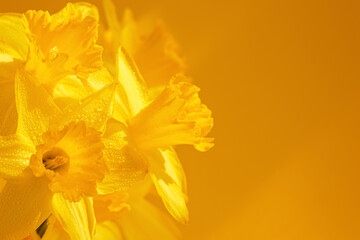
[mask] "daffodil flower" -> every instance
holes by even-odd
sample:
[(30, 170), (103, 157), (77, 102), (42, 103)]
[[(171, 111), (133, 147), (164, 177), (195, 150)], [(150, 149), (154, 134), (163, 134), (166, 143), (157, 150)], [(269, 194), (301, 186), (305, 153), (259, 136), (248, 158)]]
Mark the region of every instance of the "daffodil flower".
[[(106, 122), (111, 114), (116, 85), (112, 84), (91, 95), (78, 103), (72, 104), (63, 110), (59, 109), (48, 92), (38, 82), (31, 73), (19, 69), (15, 77), (16, 101), (18, 116), (18, 126), (16, 134), (0, 137), (0, 177), (7, 180), (6, 184), (0, 194), (0, 214), (2, 221), (0, 228), (0, 239), (17, 239), (25, 237), (35, 229), (52, 213), (61, 223), (68, 234), (74, 239), (90, 239), (94, 233), (95, 221), (91, 197), (96, 195), (103, 179), (106, 174), (115, 175), (109, 177), (117, 182), (107, 182), (106, 187), (111, 186), (111, 189), (124, 190), (135, 180), (144, 177), (144, 168), (141, 162), (129, 162), (128, 159), (133, 159), (132, 152), (119, 155), (107, 146), (118, 145), (122, 144), (102, 136)], [(107, 169), (114, 169), (110, 174)]]
[(144, 24), (135, 20), (133, 15), (130, 9), (126, 9), (120, 22), (114, 5), (111, 0), (104, 0), (103, 3), (106, 20), (108, 27), (102, 36), (102, 43), (104, 47), (104, 63), (114, 74), (116, 70), (115, 66), (117, 49), (121, 46), (133, 57), (139, 69), (149, 88), (151, 96), (156, 95), (166, 86), (173, 75), (180, 73), (184, 73), (186, 67), (184, 58), (180, 55), (179, 47), (177, 43), (170, 33), (166, 29), (161, 21), (160, 21), (149, 29), (145, 25), (149, 25), (148, 21)]
[[(174, 218), (183, 223), (187, 221), (188, 217), (185, 175), (177, 155), (171, 146), (183, 144), (190, 144), (200, 151), (206, 151), (213, 146), (213, 139), (205, 137), (212, 130), (213, 122), (210, 111), (200, 100), (198, 95), (199, 89), (193, 85), (182, 75), (175, 76), (157, 98), (151, 101), (147, 96), (147, 88), (134, 62), (124, 49), (119, 49), (117, 62), (118, 70), (117, 76), (119, 83), (118, 95), (124, 92), (127, 98), (121, 101), (116, 101), (114, 107), (114, 118), (120, 120), (111, 127), (120, 130), (114, 131), (114, 135), (125, 136), (129, 145), (133, 146), (148, 163), (150, 177), (163, 201), (165, 206)], [(103, 237), (107, 239), (156, 239), (160, 238), (169, 239), (179, 239), (179, 233), (171, 221), (157, 208), (145, 200), (146, 189), (139, 194), (133, 187), (129, 191), (130, 200), (125, 201), (130, 205), (130, 211), (116, 211), (111, 205), (107, 208), (95, 209), (95, 213), (99, 223), (97, 225), (98, 232), (94, 238), (99, 240)], [(136, 223), (141, 223), (142, 230), (136, 230)], [(95, 202), (95, 206), (99, 204), (99, 198)], [(128, 113), (125, 117), (123, 112)], [(104, 182), (108, 181), (105, 176)], [(117, 108), (122, 110), (117, 112)], [(114, 195), (112, 199), (117, 199)]]
[[(121, 101), (117, 101), (114, 110), (114, 118), (126, 126), (123, 135), (128, 137), (129, 143), (145, 156), (149, 165), (149, 173), (167, 209), (179, 222), (186, 222), (188, 218), (186, 187), (186, 180), (182, 166), (172, 146), (180, 144), (191, 144), (201, 151), (205, 151), (212, 147), (212, 139), (205, 137), (211, 129), (213, 124), (210, 112), (206, 106), (201, 103), (197, 93), (199, 89), (190, 83), (190, 79), (181, 75), (185, 70), (184, 60), (179, 54), (179, 48), (170, 34), (159, 24), (150, 34), (145, 32), (140, 25), (136, 23), (130, 10), (125, 10), (122, 21), (118, 20), (115, 8), (111, 0), (104, 0), (104, 9), (109, 29), (104, 35), (104, 57), (106, 65), (113, 73), (117, 71), (117, 75), (123, 89), (118, 91), (118, 100), (123, 96), (127, 96)], [(118, 52), (116, 60), (114, 60), (115, 52), (119, 46), (126, 49), (134, 59), (134, 61), (122, 49)], [(168, 85), (170, 79), (179, 72), (180, 74)]]
[(14, 86), (15, 73), (20, 68), (24, 67), (27, 72), (31, 72), (38, 83), (43, 85), (46, 89), (55, 99), (58, 106), (65, 106), (69, 101), (63, 100), (74, 98), (78, 100), (89, 94), (84, 87), (82, 82), (91, 74), (102, 69), (102, 47), (96, 45), (98, 26), (98, 13), (95, 7), (86, 3), (69, 4), (57, 14), (50, 15), (47, 11), (28, 11), (24, 14), (17, 14), (13, 13), (0, 15), (0, 26), (2, 30), (0, 34), (0, 98), (1, 102), (0, 109), (0, 135), (14, 134), (17, 126), (17, 114), (15, 105)]
[[(113, 132), (112, 136), (126, 139), (128, 145), (137, 151), (148, 164), (149, 174), (166, 207), (175, 219), (183, 223), (188, 221), (188, 211), (186, 205), (187, 198), (186, 193), (186, 180), (182, 166), (172, 146), (183, 144), (190, 144), (200, 151), (206, 151), (213, 146), (213, 139), (205, 137), (212, 130), (213, 122), (210, 111), (200, 100), (198, 93), (200, 89), (188, 82), (186, 78), (182, 75), (175, 76), (159, 96), (153, 100), (149, 100), (147, 88), (134, 62), (124, 49), (120, 48), (118, 52), (117, 69), (117, 78), (119, 83), (117, 93), (119, 97), (115, 99), (113, 117), (118, 121), (113, 123)], [(105, 185), (109, 180), (106, 176), (103, 181)], [(117, 101), (122, 97), (122, 101)]]
[(30, 44), (30, 50), (34, 51), (38, 54), (29, 54), (30, 58), (26, 64), (26, 69), (33, 71), (39, 81), (50, 89), (54, 85), (63, 77), (70, 74), (74, 74), (81, 78), (86, 78), (88, 74), (101, 69), (102, 65), (102, 47), (96, 45), (97, 35), (98, 19), (93, 15), (96, 15), (96, 9), (92, 8), (91, 5), (86, 6), (86, 11), (84, 4), (79, 4), (75, 5), (69, 3), (66, 7), (59, 12), (51, 16), (47, 11), (28, 11), (24, 14), (25, 18), (25, 29), (30, 42), (34, 47)]

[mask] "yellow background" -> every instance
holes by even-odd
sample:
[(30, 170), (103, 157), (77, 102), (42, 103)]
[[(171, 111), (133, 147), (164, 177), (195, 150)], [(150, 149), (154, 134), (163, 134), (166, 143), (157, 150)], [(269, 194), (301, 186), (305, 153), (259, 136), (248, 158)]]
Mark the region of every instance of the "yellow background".
[[(178, 148), (188, 176), (191, 220), (187, 226), (182, 227), (185, 239), (290, 239), (330, 239), (345, 240), (360, 239), (360, 210), (359, 151), (360, 61), (359, 43), (360, 37), (360, 1), (278, 1), (211, 0), (205, 1), (184, 0), (180, 1), (165, 0), (145, 1), (125, 0), (116, 2), (119, 11), (126, 6), (132, 8), (138, 17), (153, 10), (162, 18), (181, 46), (189, 66), (189, 73), (202, 89), (201, 98), (214, 111), (215, 125), (212, 135), (216, 137), (216, 147), (207, 153), (199, 153), (188, 147)], [(53, 12), (63, 7), (67, 1), (30, 1), (10, 0), (1, 2), (0, 12), (22, 12), (28, 9), (47, 9)], [(101, 1), (89, 1), (100, 6)]]

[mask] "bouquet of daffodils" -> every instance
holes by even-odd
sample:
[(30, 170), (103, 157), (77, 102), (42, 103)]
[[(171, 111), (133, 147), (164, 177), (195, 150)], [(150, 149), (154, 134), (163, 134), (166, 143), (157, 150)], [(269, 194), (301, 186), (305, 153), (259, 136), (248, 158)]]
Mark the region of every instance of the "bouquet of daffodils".
[(85, 240), (92, 239), (132, 239), (180, 239), (180, 234), (173, 219), (185, 224), (188, 220), (186, 181), (184, 172), (173, 145), (190, 144), (200, 151), (206, 151), (213, 146), (213, 139), (207, 137), (213, 125), (212, 113), (201, 101), (198, 94), (199, 90), (185, 74), (185, 65), (174, 40), (161, 24), (155, 25), (149, 32), (144, 31), (129, 10), (125, 10), (122, 19), (118, 18), (113, 3), (105, 0), (104, 5), (107, 26), (100, 24), (98, 9), (89, 3), (70, 3), (57, 13), (30, 10), (24, 13), (6, 13), (0, 15), (0, 205), (0, 240), (37, 239)]

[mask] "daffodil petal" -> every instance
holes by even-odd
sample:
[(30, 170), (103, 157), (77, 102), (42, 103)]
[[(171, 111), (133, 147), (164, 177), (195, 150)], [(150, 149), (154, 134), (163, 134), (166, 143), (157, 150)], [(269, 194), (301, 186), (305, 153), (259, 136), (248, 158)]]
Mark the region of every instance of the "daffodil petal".
[(94, 93), (90, 95), (84, 99), (76, 103), (70, 105), (63, 110), (63, 114), (60, 116), (58, 116), (54, 123), (59, 126), (63, 126), (67, 124), (72, 121), (84, 121), (88, 127), (92, 127), (98, 130), (102, 130), (106, 122), (112, 113), (112, 104), (116, 88), (116, 84), (111, 84)]
[(35, 146), (42, 142), (42, 135), (48, 130), (50, 119), (57, 115), (61, 112), (56, 105), (50, 95), (36, 80), (30, 73), (26, 72), (22, 69), (20, 69), (15, 76), (15, 94), (18, 116), (18, 127), (17, 132), (24, 135), (30, 139), (31, 139)]
[(23, 172), (29, 165), (29, 161), (31, 156), (35, 151), (34, 147), (29, 140), (20, 135), (12, 135), (8, 136), (0, 136), (0, 177), (1, 177), (7, 180), (16, 178), (23, 174), (23, 175), (27, 175)]
[(9, 63), (7, 62), (12, 62), (14, 60), (13, 56), (10, 55), (5, 53), (1, 53), (3, 54), (0, 54), (0, 62)]
[(187, 196), (184, 194), (179, 186), (173, 183), (170, 183), (164, 180), (164, 178), (158, 176), (157, 174), (151, 173), (151, 176), (158, 192), (162, 199), (165, 206), (172, 216), (178, 221), (182, 223), (187, 223), (189, 218), (188, 210), (186, 204), (186, 200)]
[(117, 222), (113, 221), (104, 221), (106, 222), (98, 223), (97, 226), (96, 233), (94, 237), (94, 240), (105, 240), (103, 239), (110, 240), (121, 240), (123, 239), (122, 235), (121, 230)]
[(145, 200), (141, 199), (135, 202), (132, 202), (131, 207), (131, 211), (126, 212), (120, 217), (119, 223), (123, 232), (125, 239), (135, 239), (139, 240), (156, 239), (160, 239), (173, 240), (180, 239), (181, 235), (178, 229), (169, 215), (167, 215), (159, 209)]
[(131, 54), (133, 54), (139, 46), (141, 38), (139, 29), (138, 24), (135, 20), (133, 12), (128, 8), (126, 8), (123, 13), (123, 15), (121, 25), (122, 29), (121, 30), (121, 45), (124, 46), (127, 51)]
[(55, 217), (59, 220), (65, 231), (69, 234), (71, 239), (74, 240), (92, 239), (95, 232), (95, 226), (96, 222), (93, 207), (92, 199), (85, 197), (79, 202), (72, 202), (67, 200), (63, 198), (62, 194), (55, 194), (52, 201), (53, 213)]
[(47, 220), (48, 221), (48, 225), (45, 233), (41, 239), (44, 240), (71, 240), (70, 237), (67, 232), (66, 232), (58, 221), (54, 216), (50, 216)]
[[(3, 109), (4, 114), (0, 114), (2, 117), (0, 120), (0, 135), (7, 135), (12, 134), (16, 132), (17, 124), (17, 115), (15, 101), (12, 101), (9, 105), (5, 105), (4, 103), (4, 108), (0, 110), (1, 113)], [(3, 103), (2, 100), (1, 103)], [(0, 91), (1, 93), (1, 89)]]
[(51, 213), (51, 201), (52, 193), (48, 190), (47, 181), (43, 178), (37, 178), (33, 177), (24, 182), (18, 183), (7, 182), (0, 194), (0, 214), (1, 218), (0, 231), (0, 239), (5, 240), (22, 239), (26, 237), (38, 227)]
[(110, 31), (114, 34), (118, 34), (118, 38), (121, 31), (121, 27), (117, 16), (116, 9), (113, 2), (110, 0), (104, 0), (103, 3), (103, 7), (105, 14), (106, 19), (106, 23), (108, 24)]
[(169, 150), (164, 150), (162, 151), (153, 151), (147, 154), (149, 161), (149, 169), (150, 175), (159, 194), (162, 199), (165, 206), (172, 216), (178, 221), (182, 223), (186, 223), (189, 217), (186, 202), (187, 202), (186, 187), (185, 177), (180, 163), (176, 157), (173, 152), (168, 152)]
[(134, 62), (131, 57), (127, 54), (123, 48), (119, 48), (118, 52), (117, 61), (117, 71), (118, 80), (120, 84), (119, 91), (124, 91), (120, 95), (125, 93), (127, 96), (127, 101), (129, 110), (131, 115), (128, 117), (132, 117), (135, 115), (141, 110), (148, 104), (148, 98), (147, 94), (146, 85), (139, 72)]
[(55, 102), (59, 107), (63, 109), (64, 108), (68, 105), (79, 101), (87, 96), (87, 91), (84, 86), (81, 80), (79, 79), (74, 75), (68, 75), (59, 81), (55, 86), (52, 94)]
[[(83, 18), (89, 16), (95, 19), (96, 19), (97, 23), (99, 20), (99, 13), (97, 7), (89, 3), (85, 2), (79, 2), (77, 3), (71, 3), (72, 7), (77, 10), (81, 13)], [(68, 10), (67, 8), (63, 8), (63, 9), (56, 13), (52, 15), (52, 19), (57, 21), (60, 22), (67, 18)]]
[(85, 86), (88, 92), (92, 93), (100, 90), (106, 86), (114, 82), (115, 82), (112, 76), (108, 71), (106, 68), (102, 68), (102, 69), (93, 73), (90, 73), (89, 76), (83, 83)]
[(21, 14), (11, 13), (1, 14), (0, 17), (0, 61), (10, 62), (13, 59), (17, 59), (23, 61), (26, 59), (28, 50), (28, 39), (26, 35), (25, 30), (23, 23), (23, 19)]
[(147, 170), (147, 167), (143, 158), (134, 150), (127, 145), (123, 145), (121, 142), (124, 135), (118, 132), (111, 137), (113, 138), (104, 138), (103, 142), (105, 146), (104, 153), (104, 157), (109, 170), (109, 174), (106, 174), (102, 182), (98, 182), (98, 189), (101, 193), (105, 194), (110, 193), (117, 191), (127, 190), (129, 188), (136, 182), (144, 178)]
[(22, 63), (19, 61), (14, 61), (5, 63), (4, 62), (0, 63), (0, 123), (0, 135), (8, 135), (16, 133), (17, 123), (17, 114), (15, 100), (15, 76), (16, 70)]
[(166, 173), (169, 175), (182, 190), (185, 193), (187, 193), (187, 183), (185, 173), (181, 163), (175, 151), (172, 147), (167, 147), (169, 148), (163, 148), (159, 149), (159, 151), (164, 159), (164, 165)]

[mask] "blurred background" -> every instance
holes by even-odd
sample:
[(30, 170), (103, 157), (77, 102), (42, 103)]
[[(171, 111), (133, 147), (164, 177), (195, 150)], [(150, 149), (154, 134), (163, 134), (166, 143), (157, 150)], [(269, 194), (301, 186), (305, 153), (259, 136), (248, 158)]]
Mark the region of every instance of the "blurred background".
[[(182, 147), (178, 149), (188, 177), (190, 203), (190, 224), (181, 227), (184, 233), (184, 239), (278, 239), (336, 239), (351, 240), (360, 239), (360, 138), (360, 96), (360, 47), (360, 1), (307, 0), (299, 1), (261, 1), (223, 0), (219, 1), (171, 0), (140, 1), (136, 0), (115, 1), (118, 11), (130, 6), (138, 18), (150, 12), (162, 19), (181, 47), (189, 67), (189, 74), (202, 89), (201, 98), (213, 110), (215, 125), (212, 135), (216, 138), (216, 147), (205, 154), (196, 152), (190, 147)], [(0, 12), (23, 12), (28, 9), (42, 9), (54, 12), (62, 8), (67, 1), (34, 0), (30, 1), (12, 0), (1, 3)], [(89, 1), (101, 8), (101, 0)]]

